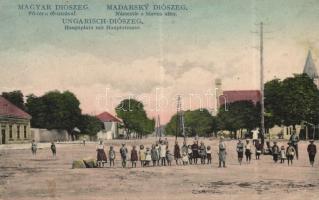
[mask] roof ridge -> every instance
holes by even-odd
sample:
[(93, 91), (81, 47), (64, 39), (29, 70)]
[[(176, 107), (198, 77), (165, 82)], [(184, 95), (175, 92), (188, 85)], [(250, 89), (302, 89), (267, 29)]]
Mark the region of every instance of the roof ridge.
[(121, 120), (117, 117), (110, 113), (106, 111), (105, 111), (95, 116), (98, 118), (102, 121), (113, 121), (120, 122)]
[[(6, 116), (10, 116), (14, 117), (21, 118), (31, 119), (32, 117), (32, 116), (17, 106), (15, 105), (7, 99), (1, 95), (0, 96), (0, 102), (2, 101), (4, 105), (7, 104), (6, 108), (2, 107), (0, 107), (1, 111), (0, 109), (0, 115)], [(8, 108), (9, 107), (13, 108), (13, 110), (11, 114)], [(2, 106), (1, 103), (0, 106)], [(18, 112), (20, 113), (17, 113)]]

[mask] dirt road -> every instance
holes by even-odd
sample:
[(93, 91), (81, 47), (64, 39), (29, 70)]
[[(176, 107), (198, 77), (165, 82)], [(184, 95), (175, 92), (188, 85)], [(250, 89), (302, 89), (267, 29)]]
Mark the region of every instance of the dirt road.
[[(121, 155), (117, 155), (116, 168), (90, 169), (70, 169), (73, 160), (96, 156), (96, 144), (87, 144), (85, 147), (79, 144), (57, 144), (57, 159), (52, 159), (50, 150), (46, 144), (39, 150), (37, 157), (33, 159), (29, 148), (0, 148), (0, 198), (5, 200), (12, 199), (16, 200), (59, 199), (73, 200), (128, 199), (132, 200), (143, 199), (228, 199), (294, 199), (298, 200), (303, 199), (311, 200), (319, 199), (319, 166), (318, 158), (313, 168), (309, 166), (308, 157), (306, 151), (307, 142), (300, 142), (300, 160), (295, 160), (293, 166), (278, 163), (274, 164), (270, 156), (262, 156), (260, 161), (253, 159), (251, 164), (244, 164), (240, 166), (237, 162), (237, 157), (235, 149), (236, 141), (227, 141), (228, 152), (227, 161), (227, 168), (217, 168), (217, 140), (210, 140), (206, 139), (204, 144), (213, 146), (213, 165), (199, 165), (182, 166), (160, 167), (140, 167), (133, 169), (121, 169), (119, 159)], [(155, 139), (146, 139), (137, 141), (127, 141), (129, 152), (132, 144), (138, 145), (142, 143), (148, 146)], [(107, 149), (111, 143), (118, 153), (121, 141), (109, 141), (105, 144)], [(170, 138), (170, 149), (173, 150), (173, 138)]]

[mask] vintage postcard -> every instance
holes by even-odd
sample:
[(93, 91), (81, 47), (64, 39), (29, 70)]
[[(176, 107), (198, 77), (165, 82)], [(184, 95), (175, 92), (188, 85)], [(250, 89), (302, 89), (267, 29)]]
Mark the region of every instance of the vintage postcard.
[(0, 0), (0, 200), (38, 200), (43, 199), (82, 200), (207, 199), (266, 200), (270, 199), (311, 200), (319, 199), (319, 165), (317, 151), (319, 136), (319, 0), (102, 0)]

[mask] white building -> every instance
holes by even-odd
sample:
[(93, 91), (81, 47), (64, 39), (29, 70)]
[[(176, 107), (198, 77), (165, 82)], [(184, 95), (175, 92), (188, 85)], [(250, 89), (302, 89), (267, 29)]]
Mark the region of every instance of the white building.
[(97, 133), (97, 138), (103, 140), (107, 140), (114, 139), (118, 138), (119, 134), (123, 134), (121, 132), (121, 130), (119, 130), (119, 125), (121, 122), (121, 120), (119, 119), (107, 112), (104, 112), (96, 116), (104, 125), (104, 129)]

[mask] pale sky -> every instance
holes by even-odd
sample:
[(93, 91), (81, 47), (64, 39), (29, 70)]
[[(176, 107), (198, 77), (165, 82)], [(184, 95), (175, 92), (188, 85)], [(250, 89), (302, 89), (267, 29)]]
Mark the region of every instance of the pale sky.
[[(319, 0), (219, 0), (145, 1), (129, 0), (126, 4), (161, 3), (174, 3), (185, 4), (189, 10), (179, 13), (177, 17), (145, 17), (142, 29), (134, 31), (65, 31), (60, 17), (50, 17), (28, 16), (26, 12), (17, 10), (18, 5), (27, 1), (3, 0), (0, 3), (0, 92), (20, 89), (26, 95), (32, 93), (39, 95), (51, 90), (69, 90), (75, 93), (79, 99), (84, 113), (97, 114), (104, 111), (114, 112), (114, 108), (124, 97), (137, 96), (145, 103), (149, 116), (161, 116), (163, 122), (167, 122), (175, 111), (176, 95), (182, 94), (184, 109), (195, 109), (200, 105), (199, 95), (202, 100), (203, 107), (212, 108), (215, 103), (204, 95), (214, 90), (214, 80), (221, 77), (224, 90), (245, 89), (259, 89), (259, 53), (257, 49), (259, 44), (259, 37), (254, 32), (259, 28), (254, 24), (265, 21), (265, 39), (264, 43), (265, 71), (265, 79), (284, 78), (293, 74), (302, 72), (308, 49), (312, 49), (313, 57), (316, 64), (319, 56), (319, 28), (318, 24), (319, 14)], [(88, 4), (90, 9), (77, 17), (109, 17), (113, 14), (106, 10), (106, 4), (124, 4), (125, 1), (99, 1), (73, 1), (71, 3)], [(63, 3), (67, 1), (32, 1), (28, 4), (40, 2), (54, 4)], [(156, 98), (163, 106), (155, 110)]]

